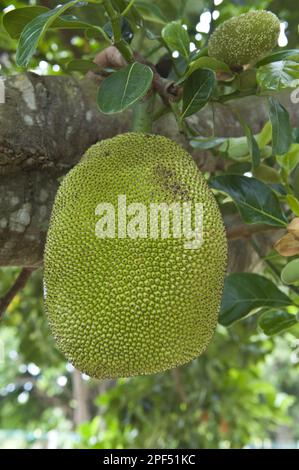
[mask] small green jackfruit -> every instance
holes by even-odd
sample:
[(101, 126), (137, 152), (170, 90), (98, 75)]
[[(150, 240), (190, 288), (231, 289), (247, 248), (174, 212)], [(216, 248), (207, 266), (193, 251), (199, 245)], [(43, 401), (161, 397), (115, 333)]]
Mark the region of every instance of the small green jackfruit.
[(209, 39), (208, 52), (210, 56), (222, 61), (233, 67), (239, 67), (254, 62), (277, 46), (280, 29), (280, 22), (276, 15), (271, 12), (262, 10), (252, 11), (230, 19), (219, 25)]
[[(102, 378), (123, 377), (161, 372), (192, 360), (206, 349), (215, 330), (223, 285), (227, 253), (227, 243), (221, 215), (213, 195), (190, 155), (173, 141), (157, 135), (129, 133), (97, 143), (88, 150), (80, 162), (64, 179), (56, 196), (46, 243), (44, 273), (45, 306), (52, 330), (60, 349), (78, 369), (93, 377)], [(191, 202), (202, 208), (203, 245), (192, 250), (184, 238), (170, 230), (168, 234), (162, 229), (151, 235), (150, 210), (136, 223), (136, 215), (154, 204), (170, 206), (174, 203), (187, 204)], [(122, 224), (124, 213), (119, 211), (119, 195), (125, 196), (127, 211), (131, 210), (126, 229)], [(98, 223), (107, 231), (105, 237), (98, 237)], [(192, 227), (197, 223), (195, 211), (191, 210)], [(133, 234), (139, 231), (139, 236), (128, 237), (129, 225)], [(103, 202), (106, 212), (100, 216), (99, 207)], [(144, 234), (140, 228), (144, 223), (148, 224)], [(172, 226), (175, 220), (174, 212), (170, 220)], [(109, 213), (113, 215), (109, 220), (104, 217)], [(162, 222), (162, 212), (158, 221)]]

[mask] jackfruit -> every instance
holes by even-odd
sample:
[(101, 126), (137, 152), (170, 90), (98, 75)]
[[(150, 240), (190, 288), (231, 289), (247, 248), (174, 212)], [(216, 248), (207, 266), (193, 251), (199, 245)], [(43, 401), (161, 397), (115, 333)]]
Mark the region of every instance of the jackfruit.
[(277, 46), (280, 29), (280, 21), (272, 12), (261, 10), (249, 12), (230, 19), (219, 25), (209, 39), (208, 48), (209, 56), (213, 57), (226, 63), (232, 67), (239, 67), (254, 62)]
[[(60, 349), (74, 366), (88, 375), (102, 379), (156, 373), (187, 363), (205, 350), (213, 335), (216, 325), (223, 284), (227, 252), (227, 243), (221, 215), (213, 195), (190, 155), (174, 142), (162, 136), (137, 133), (128, 133), (94, 144), (64, 179), (56, 196), (46, 243), (44, 265), (44, 289), (46, 311), (52, 331)], [(191, 202), (202, 208), (203, 245), (190, 246), (191, 237), (179, 237), (179, 231), (161, 229), (162, 215), (159, 211), (159, 230), (136, 234), (142, 224), (132, 227), (137, 213), (146, 210), (144, 220), (152, 230), (149, 208), (155, 205), (177, 203), (180, 208)], [(126, 197), (126, 208), (132, 210), (126, 228), (122, 225), (124, 212), (119, 211), (119, 200)], [(170, 225), (182, 229), (182, 219), (177, 219), (171, 210)], [(193, 227), (196, 222), (196, 211), (190, 211)], [(106, 211), (99, 217), (99, 206), (102, 202)], [(99, 224), (103, 222), (104, 235), (99, 236)], [(128, 237), (130, 223), (133, 235)], [(111, 218), (105, 219), (109, 211)]]

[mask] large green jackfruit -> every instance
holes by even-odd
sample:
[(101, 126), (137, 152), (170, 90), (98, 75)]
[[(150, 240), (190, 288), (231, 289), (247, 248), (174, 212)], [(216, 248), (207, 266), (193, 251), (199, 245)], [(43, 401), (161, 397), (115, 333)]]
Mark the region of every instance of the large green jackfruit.
[[(61, 350), (75, 367), (89, 375), (100, 378), (122, 377), (160, 372), (188, 362), (203, 352), (209, 343), (215, 330), (223, 285), (227, 251), (227, 245), (222, 219), (213, 195), (189, 154), (175, 143), (162, 136), (129, 133), (97, 143), (89, 149), (81, 161), (64, 179), (56, 197), (46, 244), (44, 280), (46, 310), (53, 333)], [(158, 232), (139, 232), (142, 223), (151, 224), (150, 211), (134, 226), (134, 217), (142, 212), (139, 206), (131, 206), (131, 215), (127, 219), (127, 232), (130, 224), (134, 231), (128, 237), (121, 223), (123, 215), (118, 212), (120, 197), (125, 197), (128, 211), (131, 203), (142, 204), (146, 211), (153, 204), (196, 204), (202, 204), (203, 245), (195, 248), (176, 232), (159, 229)], [(98, 206), (102, 203), (107, 204), (107, 211), (100, 214)], [(171, 227), (176, 223), (174, 212), (169, 211)], [(191, 213), (193, 227), (197, 219), (193, 209)], [(114, 210), (115, 219), (104, 218)], [(160, 213), (158, 222), (163, 223)]]
[(255, 61), (277, 46), (280, 29), (280, 21), (272, 12), (261, 10), (249, 12), (225, 21), (219, 25), (209, 39), (208, 52), (210, 56), (222, 61), (233, 67), (238, 67)]

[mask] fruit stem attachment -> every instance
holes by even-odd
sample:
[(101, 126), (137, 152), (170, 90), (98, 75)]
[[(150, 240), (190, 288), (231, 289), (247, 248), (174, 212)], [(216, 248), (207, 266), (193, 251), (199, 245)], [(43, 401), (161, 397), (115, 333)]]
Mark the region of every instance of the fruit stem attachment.
[(135, 104), (133, 108), (132, 127), (132, 131), (136, 132), (145, 133), (152, 133), (153, 116), (154, 98), (154, 94), (149, 97), (147, 97)]

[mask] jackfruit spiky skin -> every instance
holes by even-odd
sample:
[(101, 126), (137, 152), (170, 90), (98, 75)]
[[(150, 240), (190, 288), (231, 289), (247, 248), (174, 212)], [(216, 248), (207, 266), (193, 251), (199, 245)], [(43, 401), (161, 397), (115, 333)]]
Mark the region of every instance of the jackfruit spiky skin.
[[(99, 379), (157, 373), (186, 363), (202, 353), (210, 342), (216, 326), (226, 264), (227, 244), (221, 215), (213, 195), (189, 154), (174, 142), (162, 136), (128, 133), (95, 144), (86, 153), (82, 160), (63, 180), (55, 201), (46, 243), (44, 277), (46, 310), (53, 333), (61, 350), (77, 369)], [(147, 206), (151, 203), (192, 201), (203, 203), (203, 246), (198, 249), (186, 249), (184, 238), (136, 238), (98, 238), (95, 234), (95, 225), (99, 217), (95, 215), (95, 209), (100, 202), (109, 202), (117, 206), (118, 195), (125, 195), (128, 203), (141, 202)]]
[(208, 52), (210, 56), (222, 61), (233, 67), (239, 67), (253, 62), (277, 46), (280, 29), (280, 21), (272, 12), (261, 10), (256, 11), (252, 11), (230, 19), (219, 25), (209, 39)]

